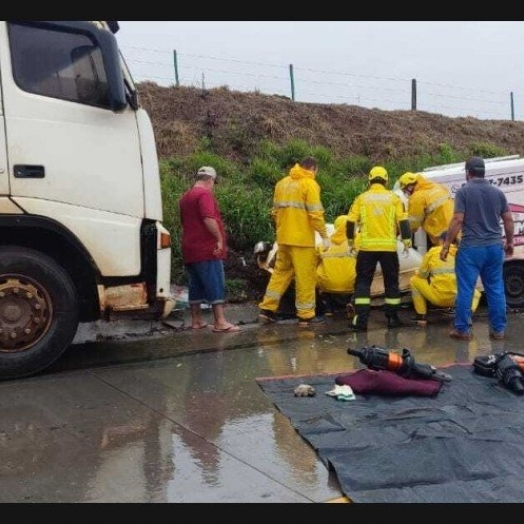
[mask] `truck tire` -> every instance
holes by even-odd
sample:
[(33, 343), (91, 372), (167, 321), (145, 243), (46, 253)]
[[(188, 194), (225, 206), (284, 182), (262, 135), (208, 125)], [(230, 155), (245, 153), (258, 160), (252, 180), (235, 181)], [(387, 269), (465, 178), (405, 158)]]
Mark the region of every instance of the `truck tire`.
[(50, 257), (30, 248), (11, 246), (0, 247), (0, 380), (19, 378), (35, 374), (45, 369), (58, 359), (72, 342), (79, 324), (79, 307), (75, 287), (69, 274)]
[(519, 309), (524, 308), (524, 262), (506, 262), (504, 265), (504, 283), (507, 307), (514, 309)]

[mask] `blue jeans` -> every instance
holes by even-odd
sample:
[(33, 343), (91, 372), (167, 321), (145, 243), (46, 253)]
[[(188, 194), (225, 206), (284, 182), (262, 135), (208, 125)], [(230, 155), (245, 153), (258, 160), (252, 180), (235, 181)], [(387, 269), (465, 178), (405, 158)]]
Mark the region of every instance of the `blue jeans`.
[(466, 334), (470, 331), (471, 319), (471, 307), (475, 285), (479, 276), (483, 285), (488, 307), (488, 317), (491, 330), (495, 332), (504, 332), (507, 323), (505, 289), (504, 290), (503, 271), (504, 253), (502, 244), (477, 247), (460, 247), (457, 252), (455, 269), (457, 280), (457, 295), (455, 305), (455, 313), (454, 326), (456, 330)]
[(186, 269), (189, 275), (189, 279), (188, 300), (189, 304), (209, 303), (209, 305), (222, 304), (225, 302), (225, 284), (224, 265), (222, 260), (211, 260), (187, 264)]

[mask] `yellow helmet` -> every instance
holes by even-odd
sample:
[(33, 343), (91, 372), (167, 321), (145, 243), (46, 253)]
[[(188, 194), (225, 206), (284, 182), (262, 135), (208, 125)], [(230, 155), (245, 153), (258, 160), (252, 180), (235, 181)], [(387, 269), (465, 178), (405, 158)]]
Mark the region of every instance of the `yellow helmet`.
[(369, 175), (369, 181), (373, 181), (373, 180), (378, 178), (384, 180), (382, 181), (387, 181), (388, 179), (388, 175), (387, 171), (384, 167), (380, 166), (375, 166), (370, 170)]
[(398, 179), (400, 189), (404, 189), (406, 186), (417, 183), (419, 179), (419, 177), (418, 173), (406, 172)]
[(348, 216), (346, 215), (341, 215), (337, 217), (334, 222), (334, 226), (335, 230), (338, 230), (346, 227)]

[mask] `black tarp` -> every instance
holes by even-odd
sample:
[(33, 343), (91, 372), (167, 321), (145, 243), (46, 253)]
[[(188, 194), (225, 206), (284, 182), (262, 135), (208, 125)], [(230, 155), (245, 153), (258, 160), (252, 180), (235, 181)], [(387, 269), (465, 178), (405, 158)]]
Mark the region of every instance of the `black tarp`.
[[(444, 370), (452, 376), (451, 382), (444, 383), (438, 394), (432, 397), (405, 396), (393, 397), (373, 394), (357, 395), (355, 401), (341, 401), (324, 394), (334, 388), (336, 375), (319, 375), (304, 377), (261, 378), (256, 381), (280, 412), (289, 418), (293, 427), (317, 452), (321, 460), (336, 473), (343, 492), (353, 503), (461, 503), (524, 502), (524, 396), (519, 396), (499, 384), (496, 379), (475, 374), (470, 365), (454, 365)], [(293, 391), (296, 386), (306, 383), (317, 389), (315, 397), (295, 397)]]

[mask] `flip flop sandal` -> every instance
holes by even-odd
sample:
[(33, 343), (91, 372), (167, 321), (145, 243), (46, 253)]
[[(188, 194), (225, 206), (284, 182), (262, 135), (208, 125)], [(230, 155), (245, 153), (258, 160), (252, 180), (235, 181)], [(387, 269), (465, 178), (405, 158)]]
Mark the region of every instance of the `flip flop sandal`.
[(221, 328), (213, 328), (212, 332), (213, 331), (215, 333), (219, 333), (236, 332), (240, 331), (240, 328), (239, 327), (235, 325), (228, 326), (230, 327), (219, 329)]

